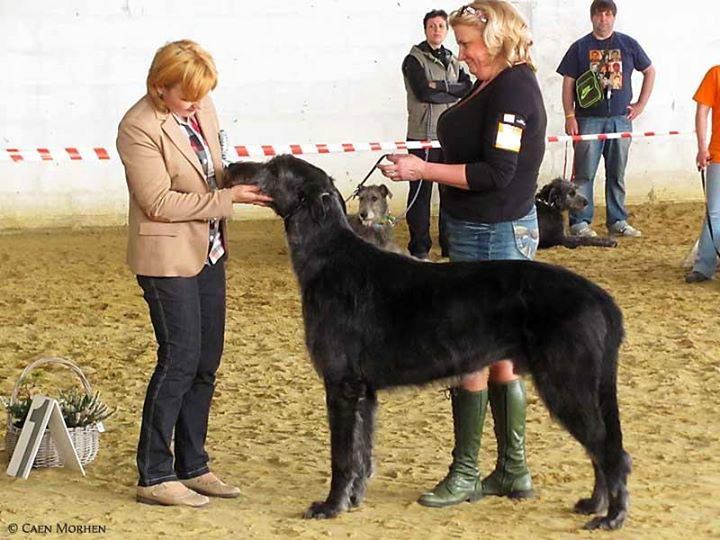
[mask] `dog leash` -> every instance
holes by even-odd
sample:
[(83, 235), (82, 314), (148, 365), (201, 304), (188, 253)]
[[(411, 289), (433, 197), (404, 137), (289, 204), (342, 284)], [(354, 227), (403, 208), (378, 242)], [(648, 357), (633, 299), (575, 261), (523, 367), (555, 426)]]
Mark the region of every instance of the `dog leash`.
[(378, 167), (381, 161), (391, 155), (387, 153), (382, 155), (381, 155), (364, 178), (358, 185), (351, 195), (345, 200), (346, 203), (350, 200), (358, 195), (362, 187), (372, 174)]
[[(345, 204), (357, 196), (365, 183), (376, 169), (377, 169), (381, 161), (391, 155), (386, 153), (387, 154), (382, 154), (369, 171), (350, 196), (345, 199)], [(423, 180), (420, 180), (421, 184), (419, 185), (413, 198), (403, 213), (397, 217), (389, 215), (387, 217), (387, 221), (392, 227), (399, 221), (404, 219), (409, 211), (415, 203), (419, 195), (420, 190), (423, 186)], [(426, 149), (426, 162), (429, 155), (429, 150)]]
[(720, 257), (720, 253), (717, 248), (714, 237), (711, 221), (708, 204), (708, 200), (706, 186), (705, 168), (701, 168), (700, 171), (702, 185), (705, 199), (706, 221), (708, 227), (711, 240), (714, 249), (717, 256)]
[[(562, 178), (568, 178), (567, 174), (567, 170), (569, 150), (569, 141), (565, 141), (564, 153), (563, 164), (563, 173)], [(574, 157), (571, 165), (572, 175), (570, 178), (571, 181), (574, 181), (575, 176), (574, 165)]]
[(420, 191), (425, 184), (426, 180), (419, 180), (420, 183), (417, 189), (413, 198), (407, 206), (401, 215), (396, 217), (392, 217), (392, 223), (393, 225), (398, 221), (405, 219), (410, 210), (413, 206), (417, 200), (419, 195)]
[[(421, 190), (426, 183), (425, 180), (420, 179), (419, 184), (413, 198), (407, 206), (405, 210), (401, 215), (396, 218), (393, 218), (396, 222), (405, 219), (410, 210), (418, 199)], [(425, 147), (425, 154), (424, 161), (428, 163), (429, 159), (430, 149)], [(430, 189), (432, 189), (431, 182), (430, 184)]]

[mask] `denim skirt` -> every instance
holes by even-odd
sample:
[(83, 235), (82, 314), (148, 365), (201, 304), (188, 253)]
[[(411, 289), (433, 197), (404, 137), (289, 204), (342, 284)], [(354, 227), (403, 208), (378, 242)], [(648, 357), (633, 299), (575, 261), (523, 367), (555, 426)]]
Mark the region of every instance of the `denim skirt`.
[(447, 233), (448, 249), (448, 254), (451, 261), (515, 260), (531, 260), (535, 257), (539, 241), (539, 230), (535, 205), (525, 216), (516, 220), (494, 223), (485, 223), (465, 221), (456, 219), (444, 212), (443, 219)]

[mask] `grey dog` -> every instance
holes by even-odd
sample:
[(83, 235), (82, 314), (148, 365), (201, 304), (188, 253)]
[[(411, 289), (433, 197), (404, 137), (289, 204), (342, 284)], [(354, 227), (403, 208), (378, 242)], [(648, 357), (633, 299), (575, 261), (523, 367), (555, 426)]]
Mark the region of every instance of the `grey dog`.
[(369, 185), (360, 187), (357, 191), (356, 196), (358, 200), (358, 212), (349, 216), (348, 220), (352, 229), (360, 238), (382, 249), (398, 253), (404, 253), (394, 241), (394, 219), (389, 215), (388, 199), (393, 197), (391, 191), (384, 185)]

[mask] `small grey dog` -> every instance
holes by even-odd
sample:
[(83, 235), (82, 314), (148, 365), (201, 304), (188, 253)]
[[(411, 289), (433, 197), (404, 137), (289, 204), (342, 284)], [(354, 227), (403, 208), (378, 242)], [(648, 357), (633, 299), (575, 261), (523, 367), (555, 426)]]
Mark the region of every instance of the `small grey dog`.
[(356, 194), (359, 202), (358, 213), (349, 216), (348, 220), (354, 232), (362, 239), (384, 250), (404, 254), (400, 247), (395, 244), (393, 236), (394, 221), (388, 211), (388, 199), (393, 197), (391, 191), (384, 185), (369, 185), (360, 187)]

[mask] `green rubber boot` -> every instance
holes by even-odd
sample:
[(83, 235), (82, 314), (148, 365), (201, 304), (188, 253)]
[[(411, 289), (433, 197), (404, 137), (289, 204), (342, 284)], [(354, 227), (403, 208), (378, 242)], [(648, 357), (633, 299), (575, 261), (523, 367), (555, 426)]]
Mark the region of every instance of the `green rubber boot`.
[(494, 421), (494, 429), (497, 441), (497, 461), (495, 470), (488, 476), (482, 480), (483, 495), (504, 496), (515, 499), (528, 498), (534, 495), (532, 485), (531, 475), (527, 467), (525, 455), (525, 436), (526, 402), (525, 388), (521, 379), (505, 384), (489, 384), (489, 399)]
[(445, 478), (441, 481), (430, 491), (423, 494), (418, 500), (419, 504), (431, 507), (444, 507), (479, 500), (483, 495), (482, 484), (477, 463), (483, 426), (483, 422), (488, 401), (488, 390), (476, 392), (467, 391), (460, 388), (451, 390), (452, 408), (455, 445), (452, 453), (453, 461)]

